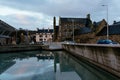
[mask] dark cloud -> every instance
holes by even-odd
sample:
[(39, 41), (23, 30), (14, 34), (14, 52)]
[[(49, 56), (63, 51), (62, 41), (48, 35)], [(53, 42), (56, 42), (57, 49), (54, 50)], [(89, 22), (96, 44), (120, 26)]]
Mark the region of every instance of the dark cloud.
[(107, 0), (92, 0), (94, 1), (86, 0), (28, 0), (30, 1), (26, 0), (14, 0), (10, 1), (6, 0), (1, 0), (0, 3), (1, 5), (5, 5), (10, 7), (22, 10), (27, 10), (41, 13), (51, 16), (85, 16), (85, 14), (91, 13), (95, 11), (97, 11), (101, 12), (100, 7), (103, 4), (111, 2)]
[(10, 1), (6, 0), (1, 0), (0, 3), (1, 5), (5, 5), (11, 7), (23, 10), (27, 10), (39, 12), (49, 15), (54, 16), (54, 15), (59, 16), (79, 16), (81, 14), (87, 13), (92, 11), (90, 10), (92, 10), (96, 7), (96, 3), (97, 4), (103, 0), (97, 0), (97, 1), (95, 0), (91, 2), (88, 0), (28, 0), (30, 1), (26, 0), (14, 0)]
[[(102, 5), (108, 5), (109, 7), (109, 23), (112, 23), (113, 19), (115, 20), (119, 20), (120, 13), (119, 10), (120, 10), (119, 3), (120, 1), (118, 0), (91, 0), (93, 1), (87, 0), (0, 0), (0, 5), (5, 6), (12, 8), (16, 8), (15, 9), (33, 12), (45, 14), (44, 16), (46, 15), (47, 17), (43, 18), (45, 19), (39, 20), (38, 18), (34, 17), (34, 13), (32, 17), (26, 15), (26, 18), (25, 18), (27, 21), (32, 23), (34, 27), (35, 26), (37, 26), (40, 24), (36, 23), (34, 25), (34, 21), (39, 22), (40, 20), (41, 25), (49, 24), (48, 20), (53, 20), (50, 18), (51, 19), (47, 19), (48, 15), (49, 16), (51, 17), (56, 16), (62, 16), (79, 17), (86, 17), (86, 16), (89, 12), (91, 15), (92, 20), (95, 21), (99, 21), (103, 19), (104, 18), (106, 18), (106, 8), (101, 6)], [(13, 16), (8, 15), (8, 16), (4, 18), (13, 24), (15, 23), (16, 25), (18, 24), (22, 26), (25, 26), (19, 22), (15, 22), (16, 17), (15, 19)], [(10, 20), (11, 18), (15, 20), (11, 21)], [(10, 18), (8, 19), (7, 17), (9, 17)], [(30, 26), (32, 25), (27, 25)]]

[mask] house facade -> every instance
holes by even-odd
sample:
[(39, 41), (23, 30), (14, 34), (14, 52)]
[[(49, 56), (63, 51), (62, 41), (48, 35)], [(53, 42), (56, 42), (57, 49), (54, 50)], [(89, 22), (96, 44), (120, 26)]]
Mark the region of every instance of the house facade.
[(36, 42), (52, 42), (53, 41), (53, 37), (54, 33), (53, 34), (53, 29), (48, 29), (50, 28), (46, 29), (38, 29), (36, 35)]

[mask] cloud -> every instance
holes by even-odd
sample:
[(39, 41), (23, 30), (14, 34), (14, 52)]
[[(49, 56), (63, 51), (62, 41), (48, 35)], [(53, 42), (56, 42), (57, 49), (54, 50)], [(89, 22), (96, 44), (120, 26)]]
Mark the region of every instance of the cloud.
[(17, 14), (15, 15), (17, 20), (22, 21), (20, 22), (24, 25), (26, 25), (30, 24), (28, 21), (26, 16), (25, 15)]
[(80, 16), (78, 15), (86, 13), (91, 12), (91, 10), (93, 11), (99, 2), (100, 4), (100, 2), (104, 0), (95, 0), (91, 1), (87, 0), (73, 0), (75, 1), (71, 0), (29, 0), (29, 2), (26, 0), (15, 0), (8, 2), (8, 0), (2, 0), (2, 4), (0, 5), (5, 5), (11, 7), (18, 8), (16, 9), (28, 10), (38, 12), (42, 12), (42, 13), (47, 15), (54, 16), (54, 15), (57, 16), (75, 16), (73, 15)]
[(95, 0), (91, 1), (87, 0), (73, 0), (75, 1), (71, 0), (29, 0), (29, 2), (26, 0), (13, 0), (9, 2), (7, 1), (9, 0), (1, 0), (0, 3), (3, 3), (0, 5), (4, 5), (12, 8), (21, 10), (34, 12), (41, 13), (45, 15), (52, 16), (66, 16), (70, 17), (68, 16), (79, 17), (86, 17), (86, 14), (91, 13), (97, 14), (93, 12), (97, 12), (98, 14), (103, 12), (100, 12), (106, 10), (99, 7), (102, 6), (100, 5), (111, 2), (107, 0)]
[(15, 27), (18, 29), (20, 28), (27, 29), (36, 30), (36, 28), (41, 28), (45, 27), (48, 28), (51, 23), (52, 26), (52, 22), (51, 21), (53, 20), (49, 20), (53, 18), (48, 19), (50, 18), (46, 19), (48, 18), (43, 19), (39, 17), (29, 16), (30, 15), (16, 14), (12, 14), (14, 15), (10, 15), (4, 16), (5, 23), (6, 22)]
[(19, 27), (29, 28), (30, 27), (32, 29), (36, 27), (37, 26), (38, 28), (38, 26), (42, 28), (42, 27), (47, 26), (47, 27), (52, 25), (53, 17), (53, 16), (72, 17), (86, 17), (86, 16), (89, 12), (93, 21), (99, 21), (103, 19), (104, 17), (106, 20), (106, 11), (105, 7), (102, 7), (103, 4), (109, 5), (109, 23), (112, 23), (113, 20), (118, 20), (119, 22), (120, 10), (119, 3), (120, 1), (118, 0), (91, 0), (93, 1), (87, 0), (28, 0), (10, 0), (12, 1), (6, 0), (0, 0), (0, 18), (4, 19), (6, 21), (14, 26)]
[(38, 27), (42, 28), (47, 25), (48, 27), (48, 25), (52, 25), (52, 17), (41, 13), (29, 11), (22, 10), (11, 8), (4, 6), (0, 6), (3, 8), (0, 9), (2, 12), (0, 14), (0, 18), (4, 20), (6, 22), (14, 27), (18, 28), (22, 28), (26, 29), (24, 28), (33, 29), (35, 30), (37, 26)]

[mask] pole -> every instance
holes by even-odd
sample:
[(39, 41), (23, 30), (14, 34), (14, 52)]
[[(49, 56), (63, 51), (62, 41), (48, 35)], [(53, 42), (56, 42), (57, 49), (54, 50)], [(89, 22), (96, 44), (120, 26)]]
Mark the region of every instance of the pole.
[(109, 31), (108, 20), (108, 5), (103, 5), (101, 6), (105, 6), (107, 10), (107, 16), (106, 14), (107, 20), (107, 41), (109, 38)]
[(16, 45), (17, 43), (17, 28), (16, 30)]
[(109, 39), (109, 32), (108, 21), (108, 5), (106, 5), (107, 9), (107, 39)]
[(73, 43), (74, 41), (74, 20), (72, 20), (73, 28)]

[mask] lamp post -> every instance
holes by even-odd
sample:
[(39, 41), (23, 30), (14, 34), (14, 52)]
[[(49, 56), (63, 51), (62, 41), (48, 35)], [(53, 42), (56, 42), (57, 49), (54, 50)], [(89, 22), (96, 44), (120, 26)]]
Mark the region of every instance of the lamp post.
[(17, 43), (17, 28), (16, 30), (16, 45)]
[(73, 31), (73, 43), (74, 41), (74, 19), (72, 19)]
[(106, 14), (107, 20), (107, 41), (109, 38), (109, 32), (108, 21), (108, 5), (101, 5), (105, 7), (106, 7), (107, 11), (107, 16)]

